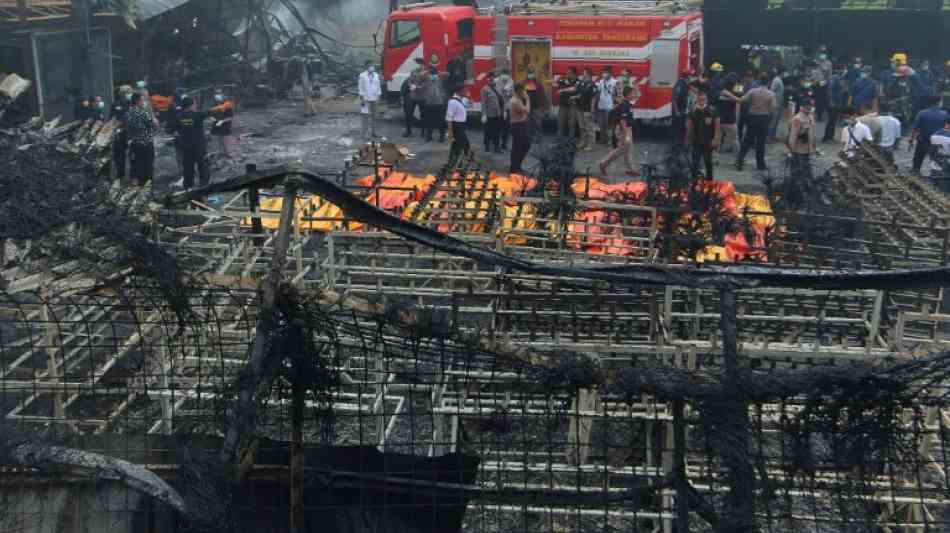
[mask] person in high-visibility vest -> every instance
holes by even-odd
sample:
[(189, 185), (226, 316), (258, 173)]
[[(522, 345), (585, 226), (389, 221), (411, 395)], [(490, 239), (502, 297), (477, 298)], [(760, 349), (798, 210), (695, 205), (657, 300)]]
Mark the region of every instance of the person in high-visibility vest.
[(233, 122), (235, 114), (235, 106), (233, 101), (225, 97), (219, 90), (214, 96), (215, 106), (211, 108), (212, 117), (214, 121), (211, 128), (211, 134), (216, 143), (216, 146), (220, 154), (229, 159), (233, 159), (232, 148), (234, 138), (233, 133)]

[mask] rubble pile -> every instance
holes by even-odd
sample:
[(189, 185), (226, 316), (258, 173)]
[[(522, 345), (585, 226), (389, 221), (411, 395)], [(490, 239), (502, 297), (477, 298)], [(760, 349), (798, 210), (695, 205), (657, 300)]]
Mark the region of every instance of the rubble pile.
[(25, 92), (32, 86), (32, 82), (21, 77), (14, 73), (4, 76), (0, 82), (0, 125), (2, 125), (7, 118), (8, 111), (10, 111), (14, 102)]
[[(10, 124), (0, 128), (0, 146), (21, 151), (36, 149), (41, 146), (53, 152), (90, 165), (97, 173), (107, 170), (111, 158), (110, 151), (114, 131), (119, 123), (115, 120), (102, 121), (89, 119), (64, 123), (59, 117), (46, 122), (40, 117), (34, 117), (20, 124)], [(5, 112), (14, 108), (14, 102), (31, 87), (31, 82), (15, 74), (9, 74), (0, 83), (0, 124), (4, 124), (3, 120)]]

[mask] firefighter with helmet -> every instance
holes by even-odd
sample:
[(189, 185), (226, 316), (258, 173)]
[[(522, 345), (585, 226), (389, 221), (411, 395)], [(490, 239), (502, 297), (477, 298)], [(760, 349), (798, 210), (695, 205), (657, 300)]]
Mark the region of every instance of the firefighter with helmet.
[(710, 66), (709, 70), (712, 74), (708, 81), (707, 92), (711, 105), (715, 106), (717, 102), (724, 83), (723, 74), (723, 67), (721, 63), (715, 62)]
[(884, 70), (881, 77), (882, 85), (882, 96), (886, 96), (896, 82), (897, 84), (897, 70), (903, 66), (907, 66), (907, 54), (899, 52), (892, 54), (890, 61), (890, 66)]

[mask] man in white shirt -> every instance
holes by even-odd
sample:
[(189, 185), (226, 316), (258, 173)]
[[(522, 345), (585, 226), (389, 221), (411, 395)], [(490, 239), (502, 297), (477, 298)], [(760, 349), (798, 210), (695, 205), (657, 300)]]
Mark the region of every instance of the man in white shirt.
[(894, 164), (894, 152), (897, 148), (902, 134), (902, 130), (900, 121), (892, 115), (892, 107), (889, 102), (880, 102), (880, 113), (878, 117), (881, 127), (881, 137), (879, 145), (884, 157), (892, 164)]
[(375, 120), (377, 112), (377, 107), (381, 94), (381, 86), (379, 77), (374, 66), (371, 61), (366, 61), (364, 70), (359, 76), (358, 90), (361, 101), (362, 129), (362, 138), (367, 139), (367, 133), (371, 132), (372, 137), (377, 137), (375, 126)]
[(609, 145), (610, 141), (609, 128), (609, 115), (614, 103), (614, 93), (617, 82), (612, 76), (610, 67), (606, 67), (596, 85), (597, 91), (595, 96), (596, 106), (596, 119), (600, 133), (599, 143)]
[(467, 111), (466, 99), (463, 95), (463, 87), (455, 87), (453, 95), (449, 100), (445, 119), (448, 127), (448, 138), (451, 143), (449, 159), (450, 162), (454, 161), (460, 153), (471, 154), (471, 149), (469, 140), (466, 133)]
[(945, 122), (944, 127), (933, 134), (930, 139), (930, 143), (933, 151), (931, 154), (931, 166), (930, 179), (934, 181), (934, 185), (940, 190), (946, 193), (950, 189), (950, 185), (948, 171), (950, 171), (950, 118), (947, 118)]
[(873, 141), (873, 136), (869, 127), (865, 124), (856, 120), (856, 113), (854, 108), (848, 108), (841, 113), (844, 120), (845, 126), (842, 130), (841, 135), (842, 148), (847, 157), (854, 157), (856, 148), (860, 142)]

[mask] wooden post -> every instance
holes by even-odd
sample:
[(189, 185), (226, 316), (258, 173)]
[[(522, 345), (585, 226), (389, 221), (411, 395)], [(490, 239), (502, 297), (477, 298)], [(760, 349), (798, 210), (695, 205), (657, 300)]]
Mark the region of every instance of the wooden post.
[[(42, 304), (40, 312), (40, 318), (43, 322), (45, 331), (44, 346), (47, 356), (47, 366), (46, 379), (59, 381), (65, 368), (65, 358), (62, 366), (57, 365), (56, 358), (60, 351), (58, 325), (53, 323), (55, 316), (52, 310), (47, 289), (43, 287), (40, 293)], [(55, 419), (60, 422), (66, 422), (63, 392), (56, 392), (54, 396), (53, 406)], [(52, 273), (49, 278), (52, 279)]]
[(302, 67), (301, 74), (302, 78), (301, 82), (303, 87), (304, 113), (307, 116), (313, 116), (314, 111), (311, 93), (312, 86), (306, 58), (301, 60)]
[[(234, 464), (243, 457), (244, 453), (238, 453), (241, 442), (246, 437), (245, 433), (253, 427), (255, 417), (257, 396), (263, 383), (258, 383), (265, 364), (270, 313), (276, 301), (279, 288), (283, 278), (287, 252), (291, 235), (291, 226), (294, 220), (294, 208), (298, 185), (293, 175), (286, 180), (281, 215), (277, 234), (274, 244), (274, 253), (268, 275), (261, 287), (261, 310), (247, 364), (243, 370), (244, 375), (254, 384), (243, 388), (237, 396), (229, 425), (219, 456), (220, 462)], [(238, 483), (242, 482), (248, 471), (242, 470), (238, 475)]]
[[(252, 228), (252, 232), (256, 235), (263, 235), (264, 231), (260, 214), (260, 201), (258, 188), (254, 187), (248, 187), (248, 207), (253, 214), (251, 218)], [(246, 164), (246, 173), (250, 175), (256, 172), (257, 168), (255, 164)], [(259, 246), (263, 245), (264, 239), (258, 236), (255, 240), (255, 244)]]
[(578, 466), (586, 463), (590, 452), (590, 439), (593, 422), (593, 418), (580, 415), (580, 411), (592, 411), (596, 410), (597, 396), (596, 389), (579, 389), (573, 401), (572, 409), (573, 413), (569, 420), (568, 437), (568, 451), (567, 458), (569, 463)]
[(735, 395), (722, 402), (718, 408), (723, 419), (721, 430), (730, 433), (725, 437), (730, 446), (720, 455), (727, 468), (726, 483), (730, 488), (724, 508), (722, 530), (739, 533), (754, 531), (756, 522), (754, 512), (754, 489), (755, 475), (751, 466), (749, 445), (750, 423), (748, 412), (749, 403), (741, 396), (741, 386), (739, 378), (739, 356), (737, 322), (737, 308), (736, 293), (734, 289), (722, 289), (720, 293), (721, 323), (726, 390), (736, 391)]
[[(303, 423), (306, 392), (305, 381), (304, 360), (299, 356), (293, 363), (292, 400), (291, 468), (291, 486), (290, 505), (291, 509), (290, 526), (290, 533), (303, 533), (307, 531), (305, 521), (304, 492), (304, 479), (305, 457), (303, 443)], [(303, 352), (303, 346), (299, 346), (300, 351)]]
[(675, 501), (676, 527), (677, 533), (689, 533), (689, 502), (686, 472), (685, 456), (686, 452), (685, 410), (684, 399), (675, 399), (672, 404), (673, 416), (673, 439), (674, 443), (672, 473), (676, 495)]

